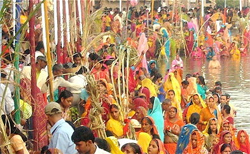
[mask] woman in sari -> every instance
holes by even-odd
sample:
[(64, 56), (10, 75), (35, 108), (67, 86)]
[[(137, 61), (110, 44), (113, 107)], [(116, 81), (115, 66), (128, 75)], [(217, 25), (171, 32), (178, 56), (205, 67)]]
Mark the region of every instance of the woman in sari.
[(250, 148), (249, 137), (246, 131), (242, 130), (240, 130), (237, 135), (237, 139), (238, 147), (239, 150), (247, 154), (250, 154)]
[(203, 134), (198, 131), (199, 130), (194, 130), (191, 135), (190, 138), (189, 144), (187, 146), (183, 152), (183, 154), (208, 154), (208, 152), (204, 146), (205, 142), (204, 137), (203, 139)]
[(142, 87), (139, 91), (139, 97), (143, 97), (143, 98), (146, 102), (148, 105), (150, 102), (150, 90), (146, 87)]
[(150, 100), (149, 108), (148, 112), (148, 116), (152, 117), (154, 119), (155, 123), (156, 126), (161, 140), (163, 141), (164, 139), (164, 124), (163, 126), (164, 121), (163, 117), (161, 104), (158, 98), (156, 97), (151, 97)]
[(111, 154), (122, 154), (124, 153), (120, 150), (119, 145), (119, 143), (116, 137), (112, 136), (108, 137), (105, 139), (107, 142), (110, 148), (111, 152)]
[(135, 109), (135, 113), (133, 117), (131, 118), (134, 119), (135, 119), (139, 122), (141, 122), (143, 117), (147, 116), (147, 111), (144, 107), (140, 106), (139, 106)]
[(94, 67), (91, 72), (94, 76), (96, 80), (104, 79), (108, 82), (110, 82), (109, 73), (108, 69), (103, 65), (103, 60), (102, 58), (98, 58), (97, 61), (97, 62), (94, 66)]
[(189, 124), (190, 121), (189, 120), (191, 116), (192, 113), (197, 113), (199, 114), (203, 108), (207, 107), (206, 106), (199, 94), (194, 94), (192, 97), (192, 104), (188, 107), (186, 117), (186, 119)]
[(177, 108), (170, 106), (168, 109), (168, 114), (164, 122), (164, 130), (165, 134), (164, 139), (164, 148), (168, 150), (169, 154), (175, 154), (178, 138), (178, 136), (182, 127), (184, 126), (184, 124), (183, 120), (179, 117), (177, 112)]
[(203, 132), (203, 133), (205, 137), (205, 145), (208, 151), (211, 152), (212, 148), (218, 143), (219, 135), (219, 127), (218, 123), (219, 124), (217, 119), (215, 118), (211, 118), (208, 122), (206, 128)]
[(171, 106), (176, 107), (178, 112), (179, 117), (182, 118), (182, 112), (180, 104), (180, 102), (178, 102), (178, 101), (175, 94), (174, 90), (169, 90), (167, 93), (167, 98), (171, 100)]
[(157, 92), (156, 85), (150, 80), (152, 79), (146, 78), (142, 80), (141, 83), (142, 87), (145, 87), (149, 89), (150, 93), (150, 97), (154, 97), (152, 96), (157, 97)]
[(138, 145), (140, 146), (143, 153), (146, 153), (150, 142), (152, 140), (152, 136), (150, 134), (143, 132), (141, 132), (138, 137)]
[(123, 136), (123, 127), (125, 126), (123, 126), (121, 114), (118, 106), (114, 104), (110, 105), (110, 118), (106, 124), (106, 129), (110, 131), (114, 134), (115, 137), (120, 138)]
[(177, 79), (175, 78), (174, 73), (168, 73), (167, 78), (164, 84), (164, 91), (166, 91), (166, 92), (170, 90), (174, 90), (175, 94), (175, 96), (178, 102), (181, 102), (181, 88), (179, 83)]
[(197, 83), (196, 82), (197, 78), (193, 77), (191, 77), (186, 80), (190, 83), (189, 84), (187, 88), (187, 97), (188, 95), (187, 100), (189, 101), (192, 95), (198, 93), (197, 88)]
[(148, 154), (166, 154), (166, 152), (163, 144), (161, 140), (157, 139), (153, 139), (153, 141), (152, 139), (148, 147)]
[(151, 72), (155, 67), (157, 70), (157, 62), (154, 60), (150, 60), (148, 64), (148, 72), (151, 73)]
[(139, 132), (137, 132), (138, 139), (139, 141), (139, 136), (141, 132), (147, 133), (148, 134), (152, 137), (155, 136), (159, 136), (159, 134), (157, 128), (153, 119), (154, 118), (152, 118), (148, 116), (144, 117), (143, 116), (141, 123), (141, 128)]
[(208, 89), (206, 85), (205, 80), (203, 76), (198, 76), (197, 79), (197, 90), (198, 92), (201, 96), (204, 101), (206, 97), (206, 92)]
[(232, 43), (229, 49), (230, 51), (231, 56), (233, 60), (235, 60), (240, 59), (241, 53), (240, 55), (240, 50), (238, 50), (238, 48), (235, 42), (232, 42)]
[(179, 136), (179, 139), (177, 143), (177, 148), (175, 153), (178, 154), (183, 154), (184, 151), (187, 147), (190, 141), (191, 136), (193, 132), (193, 131), (198, 130), (196, 126), (192, 124), (187, 124), (183, 126), (181, 130), (181, 132)]
[(217, 106), (214, 101), (214, 99), (212, 95), (208, 95), (210, 96), (207, 96), (206, 101), (207, 107), (202, 109), (200, 113), (200, 131), (204, 131), (205, 128), (207, 124), (211, 118), (215, 118), (218, 119), (219, 124), (221, 122), (221, 118), (220, 111), (219, 111)]
[(216, 154), (220, 153), (220, 149), (223, 144), (229, 144), (231, 147), (233, 152), (233, 150), (237, 150), (236, 149), (235, 145), (232, 139), (232, 134), (228, 131), (224, 131), (220, 133), (220, 139), (217, 145), (215, 145), (213, 149), (212, 154)]
[(164, 25), (165, 26), (160, 29), (160, 33), (161, 33), (164, 40), (165, 53), (166, 57), (169, 57), (170, 55), (170, 42), (169, 37), (170, 39), (170, 32), (169, 34), (170, 30), (169, 32), (170, 26), (170, 24), (166, 22)]

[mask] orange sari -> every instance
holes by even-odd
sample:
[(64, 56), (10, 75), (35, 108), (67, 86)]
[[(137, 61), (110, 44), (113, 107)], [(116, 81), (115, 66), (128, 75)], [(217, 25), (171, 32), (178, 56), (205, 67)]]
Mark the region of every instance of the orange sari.
[[(183, 154), (208, 154), (208, 152), (205, 148), (204, 145), (205, 141), (203, 136), (202, 133), (198, 132), (200, 131), (195, 130), (190, 137), (190, 141), (189, 143), (183, 152)], [(192, 135), (196, 135), (197, 139), (197, 147), (195, 148), (194, 149), (192, 145), (192, 141), (191, 137)]]
[(204, 131), (206, 127), (207, 122), (212, 118), (215, 118), (215, 115), (210, 112), (209, 107), (208, 107), (201, 109), (200, 116), (200, 121), (204, 123), (199, 123), (200, 126), (199, 127), (197, 126), (200, 131)]

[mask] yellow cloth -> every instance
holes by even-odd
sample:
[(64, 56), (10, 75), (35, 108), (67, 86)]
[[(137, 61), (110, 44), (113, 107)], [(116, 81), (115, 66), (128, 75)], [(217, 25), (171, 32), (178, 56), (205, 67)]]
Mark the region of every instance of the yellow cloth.
[(124, 153), (120, 150), (117, 138), (113, 137), (115, 136), (112, 136), (108, 137), (105, 139), (109, 145), (110, 146), (111, 154), (122, 154)]
[(148, 78), (144, 78), (146, 79), (142, 80), (142, 87), (147, 87), (149, 89), (150, 93), (150, 97), (154, 97), (152, 96), (157, 97), (157, 91), (155, 87), (156, 87), (154, 83)]
[(233, 49), (229, 52), (232, 54), (232, 58), (235, 59), (233, 60), (240, 59), (241, 56), (240, 52), (236, 47), (235, 49)]
[(129, 111), (129, 113), (127, 115), (127, 117), (133, 117), (134, 116), (136, 112), (133, 110)]
[(40, 71), (38, 72), (37, 70), (36, 75), (36, 79), (38, 79), (41, 72)]
[(123, 136), (123, 126), (121, 122), (116, 120), (115, 120), (111, 117), (108, 121), (106, 125), (106, 129), (112, 132), (115, 136), (119, 137)]
[(202, 106), (201, 108), (199, 105), (197, 105), (194, 103), (188, 107), (188, 109), (186, 117), (187, 122), (190, 122), (189, 119), (191, 115), (191, 114), (196, 112), (196, 113), (200, 114), (202, 108), (205, 108), (206, 106), (202, 98), (201, 98), (199, 94), (194, 94), (199, 96), (199, 99)]
[(147, 151), (149, 144), (152, 139), (152, 138), (148, 133), (142, 132), (141, 132), (138, 137), (138, 144), (141, 148), (143, 152), (143, 153), (147, 153)]
[(24, 102), (21, 98), (20, 100), (20, 109), (22, 113), (23, 117), (21, 118), (28, 119), (32, 116), (32, 106), (26, 102)]
[(106, 26), (109, 27), (110, 27), (111, 20), (109, 16), (106, 16), (105, 21), (106, 19)]
[[(174, 90), (175, 92), (175, 96), (178, 102), (181, 102), (181, 88), (179, 83), (175, 77), (173, 73), (169, 73), (168, 76), (168, 77), (164, 84), (164, 89), (166, 92), (170, 90)], [(166, 96), (167, 98), (167, 95)]]
[(27, 21), (28, 18), (26, 18), (28, 17), (24, 15), (20, 15), (20, 23), (23, 24)]

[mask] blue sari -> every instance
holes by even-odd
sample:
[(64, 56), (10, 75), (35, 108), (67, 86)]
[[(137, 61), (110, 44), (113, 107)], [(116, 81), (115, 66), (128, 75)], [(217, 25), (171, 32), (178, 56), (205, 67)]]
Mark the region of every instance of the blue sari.
[(148, 112), (148, 116), (152, 117), (154, 121), (158, 131), (161, 141), (164, 141), (164, 121), (163, 117), (161, 104), (158, 98), (156, 97), (155, 96), (153, 107), (153, 109), (149, 109)]
[(192, 133), (194, 130), (198, 130), (196, 126), (192, 124), (186, 124), (186, 125), (182, 127), (181, 132), (179, 136), (179, 139), (177, 143), (176, 154), (182, 154), (185, 149), (189, 143), (190, 141), (190, 137)]
[(166, 56), (169, 57), (170, 55), (170, 44), (169, 35), (166, 29), (164, 27), (162, 30), (163, 37), (167, 40), (166, 41), (164, 44)]

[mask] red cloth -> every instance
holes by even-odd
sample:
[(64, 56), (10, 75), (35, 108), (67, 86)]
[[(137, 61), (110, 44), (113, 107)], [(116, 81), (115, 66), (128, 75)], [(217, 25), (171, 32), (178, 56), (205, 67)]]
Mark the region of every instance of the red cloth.
[[(250, 148), (249, 137), (246, 131), (242, 130), (240, 130), (237, 135), (237, 140), (239, 144), (239, 150), (248, 154), (250, 154)], [(246, 138), (245, 139), (245, 144), (241, 143), (240, 140), (240, 136), (243, 132), (244, 133)]]

